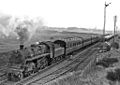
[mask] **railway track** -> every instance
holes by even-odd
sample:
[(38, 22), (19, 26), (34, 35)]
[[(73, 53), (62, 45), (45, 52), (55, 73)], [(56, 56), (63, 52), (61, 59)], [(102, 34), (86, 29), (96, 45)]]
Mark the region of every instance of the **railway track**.
[[(35, 81), (36, 80), (35, 77), (42, 74), (51, 68), (64, 61), (62, 61), (61, 59), (61, 61), (57, 63), (54, 65), (52, 65), (42, 70), (35, 74), (30, 76), (30, 77), (24, 79), (18, 82), (10, 82), (7, 80), (4, 81), (0, 84), (7, 85), (17, 85), (15, 84), (19, 85), (20, 83), (24, 85), (26, 83), (30, 81)], [(92, 46), (87, 49), (86, 48), (87, 52), (84, 53), (85, 50), (84, 50), (78, 55), (80, 56), (82, 56), (89, 52), (91, 49), (92, 48), (98, 45), (96, 45), (96, 44)], [(74, 64), (73, 68), (76, 64), (74, 63), (78, 62), (78, 57), (77, 57), (73, 58), (76, 60), (75, 61), (71, 63)], [(81, 57), (79, 57), (79, 58), (83, 58)], [(70, 65), (71, 64), (67, 65), (70, 66)], [(74, 52), (74, 54), (73, 57), (75, 54)], [(66, 59), (68, 60), (70, 59)], [(63, 69), (62, 67), (61, 69)], [(80, 55), (80, 54), (81, 54), (82, 55)], [(69, 61), (67, 61), (67, 62), (68, 62)], [(70, 60), (70, 62), (71, 62), (71, 61)], [(60, 69), (59, 70), (60, 72)], [(55, 73), (55, 72), (54, 71), (54, 73)]]
[[(55, 71), (55, 72), (49, 74), (34, 81), (30, 83), (26, 84), (27, 85), (34, 85), (39, 84), (37, 85), (42, 85), (51, 81), (55, 80), (55, 79), (60, 77), (66, 74), (67, 73), (75, 71), (78, 67), (81, 67), (80, 71), (81, 70), (83, 70), (88, 63), (88, 60), (90, 61), (90, 55), (92, 55), (98, 52), (94, 50), (96, 49), (90, 51), (85, 55), (83, 56), (85, 57), (79, 58), (79, 59), (74, 61), (68, 65)], [(87, 59), (87, 62), (84, 61), (86, 61)]]
[(1, 83), (7, 80), (7, 78), (6, 73), (4, 73), (0, 75), (0, 85), (1, 85)]
[[(31, 76), (24, 79), (18, 82), (11, 82), (6, 79), (1, 83), (1, 79), (0, 81), (0, 85), (17, 85), (15, 84), (19, 85), (23, 84), (24, 85), (31, 85), (31, 81), (33, 84), (35, 81), (39, 81), (40, 80), (39, 76), (42, 74), (45, 74), (43, 73), (49, 70), (62, 62), (65, 62), (62, 60), (50, 66), (45, 68), (46, 69), (41, 70), (37, 73), (33, 75), (31, 75)], [(76, 69), (81, 63), (75, 63), (78, 62), (83, 62), (78, 60), (83, 60), (81, 59), (82, 57), (81, 58), (77, 57), (75, 57), (73, 59), (63, 59), (68, 61), (67, 62), (69, 62), (69, 61), (70, 60), (71, 63), (72, 62), (73, 66), (69, 64), (68, 67), (69, 67), (68, 69), (66, 65), (67, 70), (63, 71), (59, 69), (56, 70), (58, 71), (51, 72), (55, 74), (56, 73), (57, 74), (57, 72), (62, 71), (60, 75), (57, 75), (58, 76), (52, 79), (53, 80), (58, 77), (65, 74)], [(89, 48), (85, 47), (88, 49), (83, 48), (85, 49), (80, 50), (81, 54), (80, 52), (79, 56), (84, 56), (86, 54), (90, 54), (88, 53), (93, 47), (97, 47), (98, 45), (99, 41), (96, 46), (96, 43), (95, 45), (91, 45)], [(75, 52), (71, 55), (73, 56), (76, 55), (77, 52)], [(53, 75), (51, 74), (48, 75), (43, 77), (44, 78), (50, 75)], [(61, 69), (63, 69), (62, 66)], [(74, 60), (76, 61), (72, 61), (73, 60)], [(68, 56), (70, 56), (69, 54)], [(50, 79), (49, 81), (51, 81)], [(85, 51), (87, 52), (84, 52)], [(74, 69), (73, 68), (74, 66)]]
[(7, 68), (8, 67), (4, 66), (2, 68), (1, 66), (0, 73), (0, 83), (1, 83), (7, 80), (6, 72)]
[(0, 85), (4, 84), (2, 83), (5, 82), (7, 79), (7, 77), (5, 76), (1, 77), (0, 78)]
[[(69, 66), (65, 66), (66, 67), (61, 68), (52, 73), (38, 79), (32, 82), (25, 85), (42, 85), (48, 83), (48, 82), (55, 80), (56, 78), (58, 78), (71, 71), (76, 71), (79, 66), (80, 67), (79, 70), (83, 70), (89, 63), (88, 62), (90, 62), (91, 58), (88, 57), (94, 53), (97, 53), (99, 51), (93, 50), (92, 51), (87, 53), (87, 55), (83, 55), (86, 56), (83, 60), (80, 61), (79, 60), (75, 60), (75, 62), (78, 61), (79, 63), (74, 64), (71, 66), (69, 67)], [(61, 69), (64, 71), (60, 72)], [(57, 74), (56, 76), (55, 74)], [(111, 40), (110, 41), (111, 42)], [(64, 69), (65, 68), (65, 70)], [(67, 68), (69, 68), (67, 69)], [(58, 71), (58, 72), (57, 71)], [(60, 73), (59, 73), (60, 72)], [(43, 83), (44, 82), (44, 83)]]
[[(42, 85), (49, 82), (54, 80), (55, 79), (60, 77), (69, 72), (74, 71), (76, 71), (79, 67), (79, 70), (83, 70), (89, 63), (91, 61), (91, 57), (88, 56), (92, 55), (94, 52), (94, 54), (98, 52), (95, 48), (94, 50), (91, 51), (91, 50), (86, 53), (88, 55), (83, 55), (86, 56), (82, 61), (82, 59), (78, 59), (74, 61), (68, 65), (55, 71), (54, 72), (42, 77), (35, 80), (35, 81), (24, 84), (25, 83), (22, 84), (21, 82), (21, 85)], [(110, 42), (113, 40), (111, 39), (109, 42)], [(82, 58), (81, 56), (80, 58)], [(77, 63), (78, 62), (80, 63)]]
[[(91, 59), (94, 59), (96, 57), (92, 56), (90, 58), (90, 54), (91, 56), (94, 52), (95, 55), (98, 51), (94, 50), (90, 52), (86, 55), (85, 54), (86, 58), (80, 61), (78, 60), (79, 63), (73, 66), (69, 69), (67, 70), (62, 71), (64, 72), (58, 73), (60, 72), (56, 73), (57, 75), (57, 76), (53, 73), (52, 73), (47, 76), (41, 77), (43, 78), (38, 79), (35, 81), (31, 82), (31, 83), (25, 85), (45, 85), (50, 82), (51, 82), (56, 79), (62, 76), (67, 73), (71, 72), (72, 70), (72, 72), (75, 71), (80, 70), (78, 71), (82, 70), (81, 71), (90, 63)], [(111, 43), (113, 39), (112, 38), (109, 42)], [(80, 74), (80, 73), (79, 72), (79, 74)], [(53, 75), (54, 75), (54, 76), (53, 77)], [(45, 79), (44, 80), (44, 78), (45, 78)]]
[[(72, 67), (72, 68), (75, 67), (78, 63), (81, 62), (81, 60), (84, 60), (82, 58), (85, 58), (81, 56), (84, 56), (85, 54), (88, 54), (90, 52), (91, 48), (95, 47), (95, 46), (98, 46), (98, 43), (95, 45), (87, 49), (87, 51), (86, 52), (82, 51), (82, 53), (79, 53), (79, 55), (76, 55), (75, 59), (73, 61), (68, 62), (70, 60), (68, 59), (67, 63), (69, 64), (58, 69), (57, 69), (57, 71), (53, 72), (50, 73), (49, 75), (44, 75), (44, 77), (46, 77), (52, 74), (51, 73), (53, 74), (54, 73), (55, 74), (56, 72), (62, 71), (64, 68), (67, 68), (67, 70), (70, 69)], [(44, 74), (44, 72), (47, 72), (45, 71), (43, 72), (43, 73), (42, 72), (37, 73), (37, 75), (34, 75), (30, 77), (17, 83), (15, 83), (19, 85), (19, 84), (22, 84), (22, 85), (27, 85), (29, 82), (32, 82), (37, 80), (39, 80), (40, 75)], [(80, 61), (77, 60), (79, 59)], [(64, 71), (63, 73), (65, 73)], [(80, 57), (77, 57), (80, 56)], [(71, 69), (71, 70), (73, 70)], [(74, 55), (73, 56), (74, 56)], [(50, 69), (49, 69), (50, 70)], [(70, 70), (69, 70), (70, 71)]]

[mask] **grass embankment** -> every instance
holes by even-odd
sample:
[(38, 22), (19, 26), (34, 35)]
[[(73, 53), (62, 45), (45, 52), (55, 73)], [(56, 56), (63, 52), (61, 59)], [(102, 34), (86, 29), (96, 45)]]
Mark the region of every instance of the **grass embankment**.
[(91, 61), (83, 71), (82, 71), (78, 70), (80, 71), (70, 73), (53, 81), (45, 85), (120, 85), (119, 80), (120, 82), (120, 51), (118, 50), (113, 50), (103, 53), (101, 53), (97, 55), (94, 55), (97, 57)]

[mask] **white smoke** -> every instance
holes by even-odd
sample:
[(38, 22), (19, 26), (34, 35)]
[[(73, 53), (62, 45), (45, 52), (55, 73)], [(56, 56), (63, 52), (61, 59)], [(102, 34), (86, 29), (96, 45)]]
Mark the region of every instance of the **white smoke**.
[(18, 37), (18, 39), (21, 41), (19, 42), (23, 44), (25, 41), (32, 39), (30, 38), (36, 33), (36, 29), (39, 27), (43, 26), (43, 24), (41, 20), (37, 19), (38, 20), (34, 19), (31, 19), (27, 17), (26, 17), (22, 19), (17, 19), (16, 22), (16, 26), (15, 24), (14, 29), (15, 27), (14, 32), (17, 33)]
[[(37, 29), (43, 26), (43, 23), (41, 19), (37, 17), (38, 18), (23, 17), (15, 18), (17, 17), (8, 17), (10, 18), (7, 17), (5, 18), (0, 18), (0, 31), (6, 36), (10, 36), (8, 35), (13, 34), (18, 37), (16, 38), (21, 42), (19, 43), (24, 43), (25, 41), (30, 40), (32, 36), (36, 33), (36, 29)], [(4, 23), (3, 21), (4, 19)]]

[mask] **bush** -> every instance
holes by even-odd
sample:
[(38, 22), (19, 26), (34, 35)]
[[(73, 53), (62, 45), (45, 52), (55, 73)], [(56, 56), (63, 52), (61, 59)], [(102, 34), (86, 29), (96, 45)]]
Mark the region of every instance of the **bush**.
[(117, 76), (117, 78), (120, 82), (120, 69), (115, 69), (115, 72)]
[(104, 67), (108, 67), (113, 64), (118, 62), (118, 59), (116, 58), (103, 58), (103, 59), (97, 62), (96, 65), (100, 65)]
[(111, 45), (111, 47), (118, 49), (119, 49), (119, 43), (115, 42), (114, 41)]
[(108, 72), (106, 77), (108, 80), (115, 81), (117, 80), (117, 76), (116, 73), (112, 72)]
[(103, 43), (99, 46), (100, 50), (106, 52), (111, 50), (111, 46), (108, 42), (104, 42), (106, 43)]
[(118, 59), (116, 58), (103, 58), (103, 61), (107, 63), (112, 64), (118, 62)]
[(115, 81), (120, 81), (120, 69), (118, 68), (114, 70), (116, 71), (112, 72), (112, 71), (107, 73), (106, 79), (107, 78), (108, 80)]
[(99, 65), (105, 67), (109, 67), (109, 64), (105, 62), (101, 61), (97, 62), (96, 65)]

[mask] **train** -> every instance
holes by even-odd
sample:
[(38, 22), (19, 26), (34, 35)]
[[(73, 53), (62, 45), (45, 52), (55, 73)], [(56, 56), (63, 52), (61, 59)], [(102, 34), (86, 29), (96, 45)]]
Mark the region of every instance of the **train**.
[(25, 78), (31, 75), (40, 71), (40, 70), (45, 68), (56, 62), (61, 61), (59, 60), (64, 60), (66, 57), (68, 55), (75, 51), (83, 48), (84, 47), (89, 45), (100, 41), (100, 36), (93, 36), (86, 38), (74, 36), (75, 37), (70, 37), (59, 39), (53, 41), (49, 41), (37, 42), (33, 44), (29, 45), (31, 46), (25, 47), (24, 45), (20, 45), (20, 48), (11, 52), (11, 55), (9, 59), (8, 65), (9, 69), (7, 73), (8, 80), (13, 81), (20, 81), (20, 80)]
[[(114, 41), (114, 38), (118, 37), (118, 34), (113, 35), (114, 34), (109, 35), (105, 35), (103, 40), (103, 38), (101, 38), (101, 42), (105, 42), (100, 44), (102, 45), (99, 46), (99, 51), (100, 53), (110, 51), (111, 49), (112, 47), (113, 49), (113, 43), (117, 43)], [(113, 42), (111, 43), (107, 41), (111, 41), (109, 40), (113, 39)]]
[(105, 37), (105, 41), (108, 41), (113, 38), (119, 36), (116, 34), (114, 35), (106, 35)]

